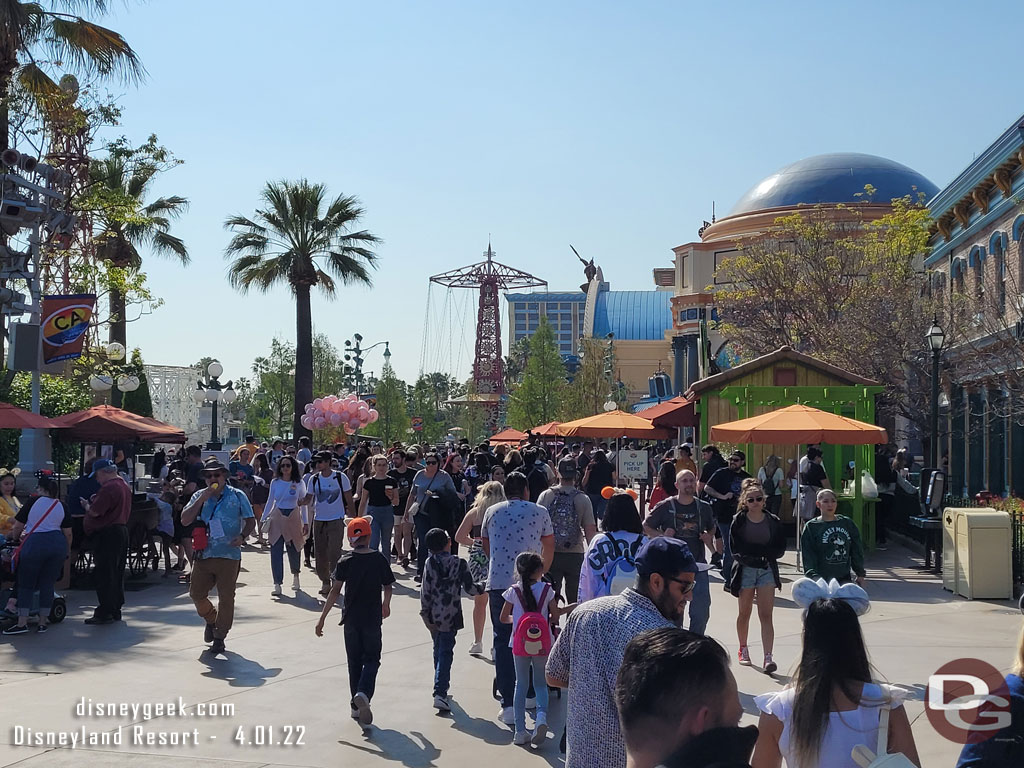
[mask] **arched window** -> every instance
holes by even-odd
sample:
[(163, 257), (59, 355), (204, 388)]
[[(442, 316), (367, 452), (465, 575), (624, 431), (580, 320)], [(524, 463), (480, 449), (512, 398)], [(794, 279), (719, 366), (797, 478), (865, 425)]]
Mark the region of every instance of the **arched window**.
[(984, 310), (985, 292), (985, 266), (986, 252), (984, 247), (976, 245), (970, 249), (968, 257), (968, 265), (971, 269), (973, 273), (974, 288), (978, 315), (982, 314)]
[(963, 257), (957, 257), (952, 259), (951, 266), (951, 278), (953, 290), (958, 293), (963, 293), (965, 289), (965, 283), (966, 261)]
[(989, 249), (994, 258), (995, 282), (997, 291), (996, 302), (996, 308), (1000, 318), (1005, 314), (1006, 306), (1007, 287), (1006, 283), (1007, 277), (1005, 265), (1005, 253), (1007, 242), (1006, 232), (996, 231), (990, 239)]

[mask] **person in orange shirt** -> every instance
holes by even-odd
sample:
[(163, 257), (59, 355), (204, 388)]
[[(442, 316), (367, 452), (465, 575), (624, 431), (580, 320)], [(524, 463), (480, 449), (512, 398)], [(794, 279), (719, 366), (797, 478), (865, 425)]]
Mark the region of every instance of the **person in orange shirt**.
[(677, 449), (677, 457), (675, 461), (676, 474), (687, 469), (697, 475), (697, 468), (692, 456), (692, 450), (689, 444), (681, 444)]

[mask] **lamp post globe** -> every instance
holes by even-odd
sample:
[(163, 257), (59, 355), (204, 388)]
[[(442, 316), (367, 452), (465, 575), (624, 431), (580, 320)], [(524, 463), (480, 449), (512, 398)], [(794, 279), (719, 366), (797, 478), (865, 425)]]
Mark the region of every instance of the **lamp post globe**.
[(214, 378), (218, 378), (222, 375), (224, 370), (222, 364), (217, 361), (214, 361), (209, 364), (207, 371), (210, 376)]

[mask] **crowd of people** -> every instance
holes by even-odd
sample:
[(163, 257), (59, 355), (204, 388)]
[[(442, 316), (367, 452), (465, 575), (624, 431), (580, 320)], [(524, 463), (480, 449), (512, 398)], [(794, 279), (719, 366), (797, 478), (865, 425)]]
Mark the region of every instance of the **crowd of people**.
[[(738, 665), (753, 666), (748, 627), (756, 605), (764, 674), (775, 673), (773, 612), (787, 540), (777, 498), (792, 487), (773, 456), (751, 477), (740, 450), (723, 456), (713, 444), (701, 447), (699, 466), (688, 444), (671, 450), (656, 469), (657, 483), (646, 506), (633, 488), (620, 488), (608, 453), (590, 442), (550, 451), (533, 440), (519, 449), (462, 443), (437, 447), (363, 442), (313, 448), (308, 440), (257, 444), (249, 437), (226, 465), (193, 446), (155, 459), (153, 473), (163, 484), (158, 498), (170, 511), (164, 530), (178, 562), (166, 571), (185, 580), (212, 654), (222, 653), (234, 619), (234, 600), (243, 548), (270, 554), (273, 599), (284, 598), (286, 552), (292, 590), (302, 590), (302, 563), (314, 570), (324, 605), (314, 633), (322, 637), (328, 615), (340, 600), (353, 720), (369, 727), (385, 626), (398, 568), (419, 584), (420, 615), (433, 643), (432, 705), (441, 713), (449, 712), (457, 634), (465, 628), (462, 596), (472, 600), (472, 655), (484, 655), (488, 619), (498, 721), (511, 726), (513, 745), (540, 749), (547, 743), (549, 688), (567, 689), (566, 727), (560, 738), (568, 768), (690, 766), (848, 766), (853, 746), (881, 744), (920, 765), (899, 690), (874, 682), (858, 618), (869, 606), (858, 526), (837, 512), (837, 497), (821, 473), (818, 446), (809, 447), (792, 498), (814, 497), (800, 540), (804, 576), (793, 585), (793, 599), (804, 611), (803, 648), (792, 685), (754, 700), (761, 714), (758, 727), (738, 728), (742, 710), (725, 646), (705, 634), (713, 605), (710, 572), (719, 569), (724, 590), (734, 598)], [(17, 620), (4, 634), (28, 632), (28, 607), (39, 593), (39, 631), (46, 631), (46, 598), (73, 543), (72, 497), (93, 545), (97, 606), (87, 624), (109, 624), (122, 618), (126, 513), (132, 497), (113, 460), (97, 459), (71, 490), (66, 509), (52, 484), (40, 480), (40, 502), (16, 509), (10, 529), (20, 539), (17, 590), (7, 608)]]

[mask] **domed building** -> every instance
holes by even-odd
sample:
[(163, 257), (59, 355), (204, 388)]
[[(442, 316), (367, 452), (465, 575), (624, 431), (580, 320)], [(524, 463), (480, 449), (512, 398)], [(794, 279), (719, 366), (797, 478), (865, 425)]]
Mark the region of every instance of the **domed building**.
[[(733, 207), (728, 216), (705, 223), (698, 232), (699, 240), (674, 247), (675, 267), (654, 269), (654, 282), (660, 287), (673, 289), (672, 310), (674, 327), (670, 330), (673, 353), (673, 384), (676, 392), (685, 392), (701, 375), (700, 348), (701, 321), (718, 319), (713, 302), (717, 271), (722, 264), (737, 253), (742, 243), (763, 235), (772, 227), (777, 218), (814, 207), (825, 210), (837, 220), (852, 219), (854, 215), (863, 220), (875, 220), (891, 211), (891, 200), (909, 195), (925, 203), (939, 191), (931, 181), (907, 166), (885, 158), (861, 153), (832, 153), (809, 157), (787, 165), (752, 186)], [(711, 330), (708, 340), (712, 353), (716, 353), (722, 340)], [(728, 367), (730, 361), (721, 356), (715, 361), (721, 367)], [(869, 184), (874, 190), (870, 196), (865, 192)], [(856, 206), (856, 215), (849, 209)]]

